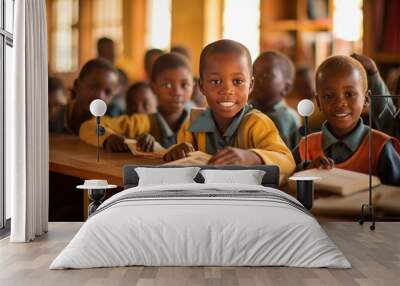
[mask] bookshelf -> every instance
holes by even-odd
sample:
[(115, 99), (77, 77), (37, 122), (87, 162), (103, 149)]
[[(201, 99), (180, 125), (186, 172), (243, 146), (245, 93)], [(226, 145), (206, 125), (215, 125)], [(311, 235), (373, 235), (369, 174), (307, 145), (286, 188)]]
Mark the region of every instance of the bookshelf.
[(261, 51), (272, 50), (277, 50), (287, 55), (293, 60), (296, 65), (308, 66), (314, 68), (324, 59), (328, 56), (332, 54), (333, 42), (332, 30), (333, 0), (261, 0), (260, 4), (261, 8), (261, 29), (260, 45)]
[(382, 71), (385, 73), (389, 68), (400, 65), (400, 1), (396, 0), (364, 0), (364, 30), (363, 47), (364, 53), (374, 59)]

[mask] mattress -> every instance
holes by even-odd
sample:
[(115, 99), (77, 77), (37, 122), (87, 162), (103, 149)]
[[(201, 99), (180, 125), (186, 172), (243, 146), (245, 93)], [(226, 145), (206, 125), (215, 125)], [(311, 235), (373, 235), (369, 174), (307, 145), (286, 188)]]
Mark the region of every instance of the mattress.
[(72, 240), (50, 265), (50, 269), (109, 267), (140, 265), (149, 266), (276, 266), (350, 268), (350, 264), (343, 254), (325, 232), (313, 216), (294, 198), (277, 189), (255, 185), (211, 184), (183, 184), (152, 186), (139, 186), (125, 190), (106, 200), (81, 228)]

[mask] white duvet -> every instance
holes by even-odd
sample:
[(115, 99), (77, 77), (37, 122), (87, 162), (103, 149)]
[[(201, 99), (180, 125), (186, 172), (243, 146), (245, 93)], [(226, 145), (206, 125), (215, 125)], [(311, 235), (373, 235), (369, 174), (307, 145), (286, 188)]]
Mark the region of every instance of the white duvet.
[[(103, 203), (96, 214), (89, 218), (72, 240), (51, 264), (49, 269), (105, 267), (136, 265), (157, 266), (278, 266), (350, 268), (350, 264), (314, 218), (299, 206), (300, 203), (290, 196), (276, 189), (251, 185), (211, 184), (193, 184), (154, 186), (145, 186), (128, 189), (115, 195)], [(174, 196), (153, 197), (156, 193), (161, 194), (177, 190)], [(202, 194), (202, 196), (191, 196), (190, 193)], [(260, 197), (251, 195), (254, 190)], [(220, 197), (219, 192), (229, 195)]]

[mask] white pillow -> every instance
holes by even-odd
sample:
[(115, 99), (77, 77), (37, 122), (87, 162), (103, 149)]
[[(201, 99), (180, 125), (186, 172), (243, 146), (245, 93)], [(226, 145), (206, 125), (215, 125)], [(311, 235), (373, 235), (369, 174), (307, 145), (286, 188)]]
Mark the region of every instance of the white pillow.
[(138, 186), (157, 185), (173, 184), (196, 183), (194, 179), (200, 169), (199, 167), (193, 167), (171, 168), (155, 168), (139, 167), (134, 169), (138, 175), (139, 179)]
[(244, 184), (257, 185), (261, 185), (264, 176), (266, 172), (262, 170), (225, 170), (209, 169), (201, 170), (200, 173), (204, 178), (206, 183), (225, 183)]

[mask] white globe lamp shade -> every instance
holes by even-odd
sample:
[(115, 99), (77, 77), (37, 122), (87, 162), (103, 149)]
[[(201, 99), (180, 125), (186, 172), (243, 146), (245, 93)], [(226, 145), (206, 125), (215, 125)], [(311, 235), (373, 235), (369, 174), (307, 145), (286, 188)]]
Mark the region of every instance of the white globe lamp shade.
[(90, 111), (92, 115), (98, 117), (102, 116), (106, 113), (107, 109), (107, 105), (106, 104), (103, 100), (99, 99), (96, 99), (92, 101), (90, 105)]
[(314, 110), (314, 104), (311, 100), (307, 99), (303, 99), (298, 103), (297, 110), (300, 115), (305, 117), (306, 115), (307, 117), (313, 114)]

